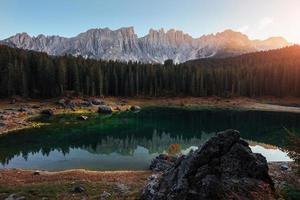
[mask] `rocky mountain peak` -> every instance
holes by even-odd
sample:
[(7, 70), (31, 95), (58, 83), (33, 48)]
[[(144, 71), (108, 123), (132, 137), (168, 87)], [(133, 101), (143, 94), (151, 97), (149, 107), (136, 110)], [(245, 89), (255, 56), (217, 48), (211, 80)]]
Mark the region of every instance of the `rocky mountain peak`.
[(239, 55), (245, 53), (263, 50), (273, 49), (288, 46), (289, 44), (286, 40), (280, 37), (275, 37), (264, 40), (251, 40), (244, 34), (229, 29), (219, 33), (201, 36), (200, 38), (194, 38), (180, 30), (171, 29), (166, 31), (162, 28), (158, 30), (150, 29), (148, 34), (140, 38), (135, 34), (134, 27), (125, 27), (116, 30), (112, 30), (108, 28), (103, 28), (91, 29), (74, 37), (68, 38), (57, 36), (51, 36), (39, 35), (35, 37), (31, 37), (26, 33), (19, 33), (11, 37), (0, 42), (0, 43), (15, 47), (38, 51), (45, 52), (51, 55), (58, 55), (71, 54), (75, 56), (80, 56), (91, 58), (109, 60), (123, 60), (121, 61), (138, 60), (144, 62), (157, 62), (162, 63), (167, 59), (172, 59), (177, 63), (184, 62), (188, 60), (210, 57), (222, 57)]
[(126, 28), (121, 28), (115, 31), (119, 32), (118, 31), (124, 34), (129, 35), (135, 35), (134, 27), (124, 27)]

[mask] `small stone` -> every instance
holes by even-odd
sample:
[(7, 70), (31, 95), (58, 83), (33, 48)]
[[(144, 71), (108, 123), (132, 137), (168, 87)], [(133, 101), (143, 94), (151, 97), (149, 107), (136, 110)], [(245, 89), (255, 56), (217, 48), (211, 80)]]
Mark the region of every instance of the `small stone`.
[(6, 198), (4, 199), (7, 200), (16, 200), (14, 199), (18, 196), (16, 194), (12, 194), (10, 195)]
[(21, 112), (25, 112), (29, 110), (28, 109), (24, 107), (22, 107), (17, 111)]
[(98, 113), (109, 114), (113, 112), (112, 108), (110, 106), (104, 105), (102, 105), (98, 107)]
[(131, 106), (130, 110), (134, 112), (137, 112), (141, 110), (141, 107), (136, 105), (132, 106)]
[(84, 187), (80, 186), (74, 186), (71, 191), (71, 192), (76, 193), (82, 193), (86, 191)]
[(40, 171), (35, 171), (34, 170), (33, 175), (40, 175)]
[(100, 195), (100, 200), (107, 200), (111, 195), (111, 194), (105, 191)]
[(91, 99), (90, 102), (94, 105), (103, 105), (106, 103), (104, 101), (97, 99)]
[(280, 168), (282, 171), (286, 171), (289, 170), (289, 166), (286, 164), (282, 164), (281, 163)]
[(86, 116), (82, 115), (77, 118), (80, 120), (87, 120), (89, 118)]
[(128, 192), (129, 191), (129, 187), (126, 185), (122, 183), (118, 183), (116, 184), (116, 188), (120, 193), (124, 193), (123, 194)]

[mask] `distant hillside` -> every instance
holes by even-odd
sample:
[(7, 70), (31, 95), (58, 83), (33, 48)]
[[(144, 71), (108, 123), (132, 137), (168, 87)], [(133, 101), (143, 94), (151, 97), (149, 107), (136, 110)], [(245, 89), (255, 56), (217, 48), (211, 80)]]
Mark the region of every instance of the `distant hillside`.
[(133, 27), (129, 27), (116, 30), (111, 30), (107, 28), (103, 29), (91, 29), (74, 37), (68, 38), (57, 36), (51, 36), (39, 35), (33, 38), (26, 33), (19, 33), (0, 42), (0, 43), (19, 48), (48, 53), (50, 55), (62, 56), (68, 54), (75, 56), (81, 56), (85, 58), (89, 58), (106, 60), (133, 61), (140, 61), (146, 63), (163, 63), (166, 59), (172, 59), (176, 63), (181, 63), (189, 60), (202, 58), (215, 57), (226, 57), (240, 55), (246, 53), (264, 50), (276, 49), (290, 45), (283, 37), (274, 37), (264, 40), (251, 40), (244, 34), (230, 30), (226, 30), (219, 33), (201, 36), (200, 38), (193, 38), (189, 35), (173, 29), (165, 31), (163, 29), (157, 30), (150, 29), (148, 34), (143, 37), (138, 38), (134, 31)]
[(275, 61), (276, 62), (284, 64), (288, 60), (295, 60), (299, 59), (300, 53), (300, 46), (298, 45), (293, 45), (291, 46), (273, 50), (254, 52), (232, 57), (222, 58), (209, 58), (190, 60), (186, 62), (185, 63), (185, 64), (192, 65), (202, 65), (206, 66), (207, 65), (215, 67), (219, 67), (226, 66), (230, 67), (238, 65), (239, 67), (241, 63), (243, 63), (249, 65), (253, 65), (255, 64), (260, 65), (266, 62), (268, 62), (273, 65)]
[(0, 97), (7, 97), (16, 95), (20, 95), (25, 97), (44, 98), (55, 97), (64, 95), (66, 91), (73, 91), (74, 94), (81, 95), (133, 96), (149, 96), (153, 97), (172, 96), (211, 96), (213, 95), (227, 97), (236, 96), (249, 96), (247, 97), (271, 95), (272, 96), (300, 96), (300, 46), (293, 46), (280, 49), (254, 53), (228, 58), (212, 58), (190, 61), (186, 63), (173, 65), (172, 61), (165, 62), (165, 64), (145, 64), (138, 62), (134, 62), (100, 61), (92, 59), (85, 59), (81, 57), (66, 56), (60, 57), (50, 56), (44, 53), (11, 48), (0, 44)]

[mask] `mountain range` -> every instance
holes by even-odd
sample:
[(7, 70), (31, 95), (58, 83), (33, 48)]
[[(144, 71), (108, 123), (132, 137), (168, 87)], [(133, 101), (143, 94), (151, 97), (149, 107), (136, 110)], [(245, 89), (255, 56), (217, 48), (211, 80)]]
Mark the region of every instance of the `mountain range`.
[(148, 34), (143, 37), (139, 37), (135, 34), (133, 26), (114, 30), (108, 28), (100, 29), (91, 29), (76, 36), (68, 38), (59, 36), (51, 36), (39, 35), (35, 37), (30, 36), (26, 33), (19, 33), (0, 42), (9, 46), (19, 48), (43, 52), (57, 56), (68, 54), (75, 56), (82, 56), (86, 58), (103, 59), (101, 60), (139, 61), (147, 63), (162, 63), (168, 59), (172, 59), (176, 63), (181, 63), (189, 60), (212, 57), (228, 57), (253, 52), (280, 48), (291, 45), (283, 37), (272, 37), (265, 40), (250, 40), (247, 35), (231, 30), (226, 30), (222, 32), (214, 34), (204, 35), (198, 38), (194, 38), (184, 32), (172, 29), (166, 31), (163, 29), (158, 30), (150, 29)]

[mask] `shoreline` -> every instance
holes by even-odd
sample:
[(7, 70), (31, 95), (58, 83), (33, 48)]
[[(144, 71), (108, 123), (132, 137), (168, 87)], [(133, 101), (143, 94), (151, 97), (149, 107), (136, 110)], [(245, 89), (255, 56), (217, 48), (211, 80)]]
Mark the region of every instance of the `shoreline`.
[[(168, 97), (162, 98), (144, 98), (140, 97), (134, 98), (126, 98), (106, 97), (104, 98), (92, 98), (105, 102), (105, 105), (108, 105), (114, 108), (114, 110), (121, 111), (128, 110), (133, 105), (137, 105), (142, 107), (149, 106), (157, 106), (178, 107), (192, 109), (214, 108), (225, 109), (250, 110), (277, 112), (281, 112), (300, 113), (300, 98), (276, 98), (272, 97), (250, 98), (241, 97), (231, 98), (207, 97), (178, 97), (172, 98)], [(82, 98), (72, 98), (72, 101), (76, 102), (79, 106), (75, 106), (74, 108), (64, 108), (57, 103), (57, 99), (53, 99), (45, 101), (31, 100), (20, 100), (13, 104), (10, 104), (9, 100), (0, 100), (0, 134), (8, 134), (15, 131), (33, 127), (38, 125), (31, 122), (27, 119), (40, 115), (41, 110), (50, 109), (55, 110), (55, 114), (69, 114), (76, 113), (80, 114), (97, 112), (97, 106), (95, 105), (85, 107), (80, 105), (87, 102)], [(119, 104), (123, 101), (122, 105)]]
[[(85, 198), (90, 199), (98, 199), (105, 192), (109, 193), (113, 199), (136, 199), (148, 178), (153, 172), (149, 170), (131, 171), (96, 171), (81, 169), (72, 169), (60, 171), (27, 170), (23, 169), (11, 169), (5, 168), (0, 170), (0, 199), (6, 198), (10, 195), (15, 194), (19, 196), (25, 196), (30, 199), (81, 199)], [(250, 110), (284, 112), (300, 113), (300, 107), (294, 107), (300, 102), (300, 98), (292, 98), (282, 99), (269, 97), (257, 99), (243, 98), (220, 98), (216, 97), (196, 98), (191, 97), (187, 98), (123, 98), (108, 97), (96, 99), (103, 101), (117, 112), (130, 109), (130, 106), (137, 105), (141, 107), (154, 106), (159, 106), (176, 107), (190, 109), (207, 109), (212, 108), (225, 109)], [(79, 102), (86, 102), (81, 98), (73, 98), (72, 100), (79, 105), (72, 108), (64, 108), (59, 105), (57, 99), (46, 101), (26, 101), (22, 100), (12, 104), (7, 100), (0, 100), (0, 116), (7, 118), (8, 126), (4, 127), (0, 127), (0, 134), (9, 134), (16, 130), (27, 128), (31, 128), (39, 125), (28, 121), (28, 119), (35, 116), (39, 116), (41, 111), (47, 109), (51, 109), (55, 110), (55, 114), (67, 114), (76, 113), (81, 114), (97, 112), (97, 106), (80, 106)], [(288, 165), (291, 169), (294, 163), (286, 161), (282, 162), (268, 162), (269, 169), (269, 173), (274, 181), (276, 190), (280, 195), (288, 183), (297, 187), (300, 187), (297, 181), (299, 176), (290, 170), (282, 170), (281, 165)], [(75, 187), (82, 187), (87, 191), (79, 193), (75, 193), (69, 192)], [(265, 148), (272, 148), (270, 145)], [(4, 112), (8, 114), (6, 117)]]

